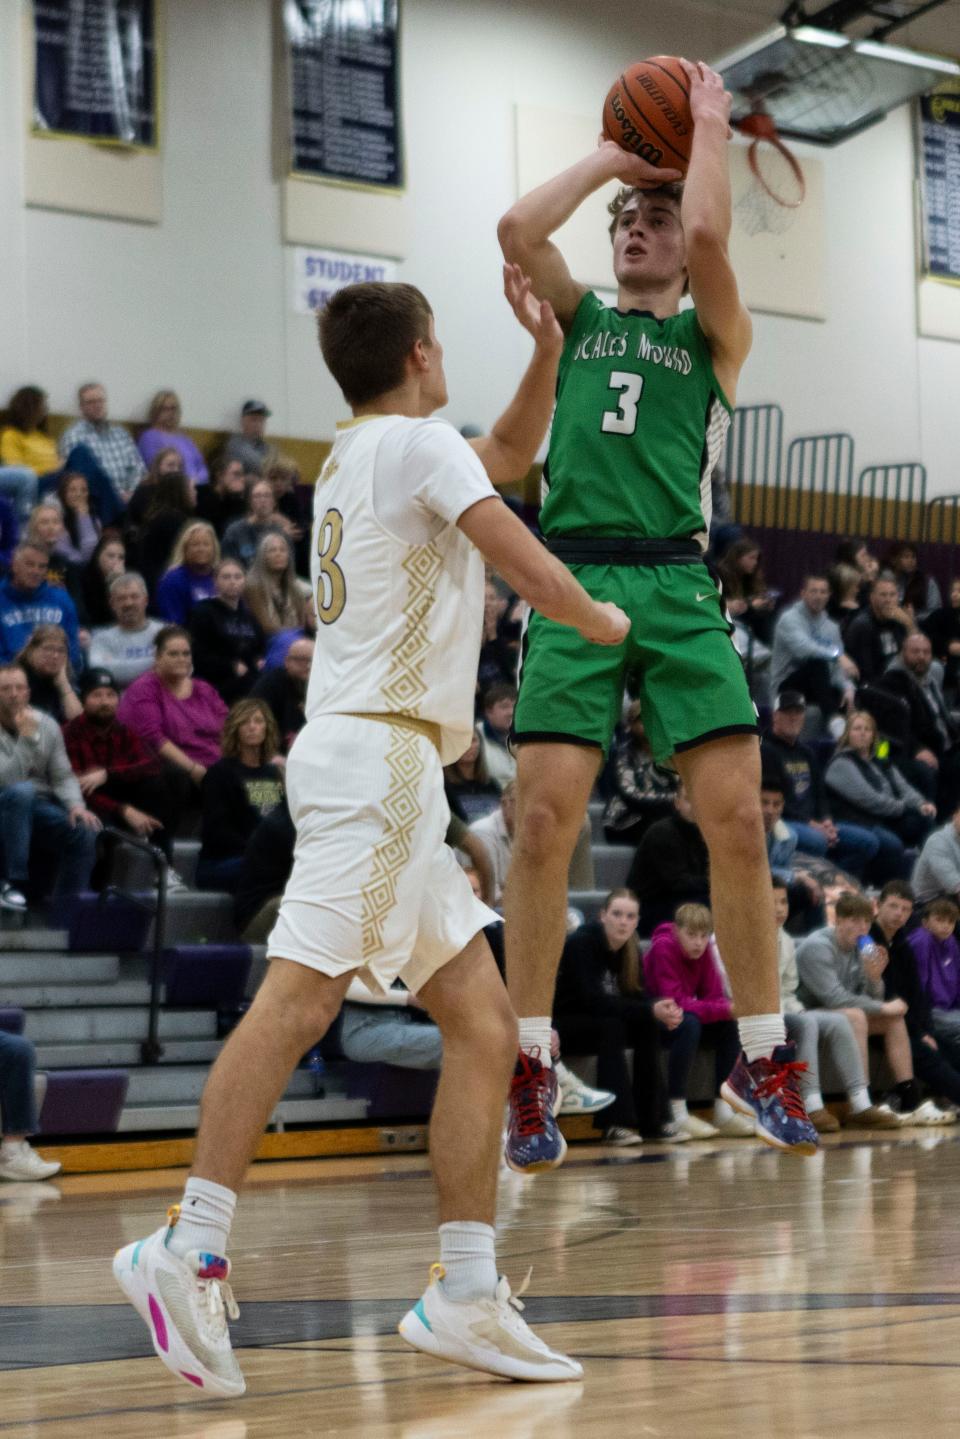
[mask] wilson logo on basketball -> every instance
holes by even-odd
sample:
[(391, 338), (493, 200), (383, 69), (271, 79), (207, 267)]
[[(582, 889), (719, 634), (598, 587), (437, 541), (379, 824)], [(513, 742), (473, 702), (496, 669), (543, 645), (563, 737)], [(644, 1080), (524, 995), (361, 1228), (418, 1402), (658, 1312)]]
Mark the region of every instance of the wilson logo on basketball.
[(647, 93), (655, 103), (677, 136), (686, 136), (691, 132), (683, 119), (657, 82), (649, 74), (641, 73), (636, 76), (636, 81)]
[(663, 150), (652, 144), (641, 135), (624, 109), (619, 93), (614, 93), (610, 99), (611, 108), (621, 130), (619, 143), (652, 165), (661, 166), (663, 159)]

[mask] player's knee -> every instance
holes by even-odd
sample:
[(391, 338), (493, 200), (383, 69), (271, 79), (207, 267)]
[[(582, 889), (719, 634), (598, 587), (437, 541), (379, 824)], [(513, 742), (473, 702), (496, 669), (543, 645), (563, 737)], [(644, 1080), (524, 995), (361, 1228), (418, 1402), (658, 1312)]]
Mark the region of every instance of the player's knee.
[(560, 796), (545, 796), (528, 801), (519, 817), (514, 843), (514, 856), (518, 855), (530, 862), (544, 864), (554, 860), (567, 865), (580, 828), (582, 816), (569, 812)]
[(342, 1004), (342, 985), (315, 969), (289, 961), (273, 960), (255, 1001), (258, 1011), (270, 1006), (281, 1021), (285, 1031), (294, 1045), (301, 1043), (308, 1048), (322, 1037), (335, 1019)]
[(749, 790), (722, 791), (708, 797), (698, 807), (696, 816), (708, 845), (716, 849), (718, 856), (732, 862), (747, 864), (761, 856), (766, 863), (763, 824), (759, 795)]
[(471, 1051), (486, 1070), (509, 1074), (514, 1066), (519, 1040), (517, 1019), (504, 992), (502, 1000), (491, 998), (491, 1002), (482, 1006), (457, 1009), (446, 1015), (440, 1025), (445, 1049), (456, 1047)]

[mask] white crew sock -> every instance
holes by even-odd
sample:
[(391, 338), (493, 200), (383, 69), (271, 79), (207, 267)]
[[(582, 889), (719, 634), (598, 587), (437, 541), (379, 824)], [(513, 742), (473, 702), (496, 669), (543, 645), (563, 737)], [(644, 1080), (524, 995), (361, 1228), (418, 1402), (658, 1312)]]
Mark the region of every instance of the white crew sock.
[(686, 1100), (682, 1099), (670, 1099), (670, 1104), (673, 1121), (680, 1123), (684, 1122), (689, 1116)]
[(872, 1101), (867, 1086), (861, 1086), (848, 1091), (849, 1106), (852, 1114), (862, 1113), (871, 1106)]
[(237, 1200), (236, 1193), (215, 1183), (192, 1177), (187, 1181), (178, 1219), (169, 1238), (168, 1247), (181, 1257), (191, 1250), (212, 1253), (221, 1257), (226, 1255), (229, 1235)]
[(0, 1145), (0, 1158), (7, 1159), (12, 1159), (20, 1154), (22, 1145), (24, 1141), (11, 1139), (3, 1139)]
[(464, 1221), (443, 1223), (439, 1226), (440, 1248), (440, 1261), (445, 1271), (441, 1284), (446, 1298), (456, 1302), (467, 1302), (494, 1297), (498, 1281), (494, 1244), (495, 1232), (492, 1226), (478, 1222)]
[(786, 1043), (786, 1032), (783, 1014), (762, 1014), (742, 1017), (737, 1020), (740, 1041), (748, 1063), (762, 1057), (769, 1058), (775, 1048)]
[(723, 1098), (718, 1096), (714, 1101), (713, 1110), (713, 1122), (715, 1126), (720, 1127), (727, 1123), (732, 1119), (736, 1117), (735, 1112), (732, 1108)]
[(811, 1090), (803, 1094), (804, 1104), (808, 1114), (825, 1108), (824, 1100), (821, 1092), (816, 1090)]
[(551, 1016), (519, 1018), (519, 1046), (522, 1052), (531, 1057), (538, 1058), (545, 1068), (552, 1068), (551, 1047)]

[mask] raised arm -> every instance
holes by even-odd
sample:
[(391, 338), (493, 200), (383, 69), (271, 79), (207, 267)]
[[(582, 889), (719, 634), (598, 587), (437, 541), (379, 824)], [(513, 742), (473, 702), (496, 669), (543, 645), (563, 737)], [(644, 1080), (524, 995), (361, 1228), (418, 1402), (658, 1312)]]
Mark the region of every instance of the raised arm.
[(587, 287), (574, 280), (560, 251), (550, 238), (589, 196), (614, 179), (628, 186), (648, 188), (680, 179), (678, 170), (658, 170), (610, 141), (602, 141), (597, 150), (520, 199), (503, 217), (498, 226), (498, 237), (506, 260), (519, 265), (525, 274), (530, 276), (535, 292), (550, 303), (562, 328), (568, 330)]
[(548, 426), (554, 402), (558, 362), (563, 346), (563, 335), (549, 302), (537, 300), (531, 292), (531, 284), (518, 265), (504, 265), (504, 291), (518, 321), (534, 337), (535, 347), (533, 357), (510, 404), (494, 425), (490, 434), (467, 441), (478, 455), (492, 483), (499, 485), (523, 479), (533, 463)]
[(575, 628), (590, 642), (617, 646), (624, 641), (629, 631), (629, 619), (613, 603), (598, 603), (591, 598), (568, 569), (545, 549), (498, 497), (491, 496), (470, 506), (459, 518), (459, 527), (512, 589), (547, 619)]
[(741, 302), (737, 282), (728, 254), (732, 215), (729, 169), (727, 152), (731, 101), (721, 76), (702, 63), (682, 62), (691, 85), (690, 100), (694, 129), (689, 168), (684, 184), (681, 212), (690, 289), (701, 326), (710, 346), (717, 378), (731, 404), (735, 399), (736, 383), (752, 342), (752, 327), (749, 314)]

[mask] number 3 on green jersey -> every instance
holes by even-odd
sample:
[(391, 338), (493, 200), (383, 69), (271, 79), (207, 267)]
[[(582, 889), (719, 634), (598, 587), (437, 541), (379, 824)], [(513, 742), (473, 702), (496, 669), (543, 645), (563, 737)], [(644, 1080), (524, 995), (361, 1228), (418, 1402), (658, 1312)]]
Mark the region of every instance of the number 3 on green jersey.
[(644, 375), (618, 370), (614, 370), (609, 375), (608, 388), (620, 391), (617, 409), (603, 412), (601, 428), (603, 433), (633, 436), (636, 430), (638, 414), (638, 406), (644, 386)]

